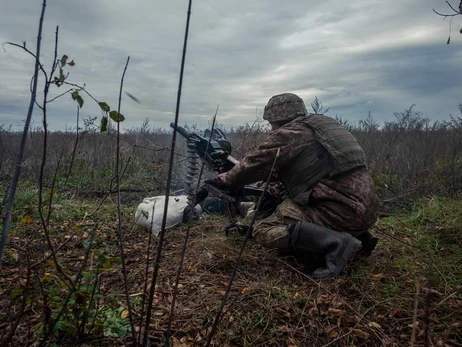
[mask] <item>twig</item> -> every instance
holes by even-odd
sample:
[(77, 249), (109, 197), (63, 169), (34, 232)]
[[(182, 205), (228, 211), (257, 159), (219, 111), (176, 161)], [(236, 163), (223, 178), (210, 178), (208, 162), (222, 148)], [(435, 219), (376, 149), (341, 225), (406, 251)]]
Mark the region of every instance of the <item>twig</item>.
[(153, 271), (152, 275), (151, 286), (148, 301), (148, 306), (146, 314), (145, 328), (142, 345), (143, 347), (147, 346), (154, 295), (160, 264), (162, 249), (164, 240), (166, 221), (172, 176), (176, 138), (178, 123), (181, 98), (182, 85), (183, 79), (187, 45), (191, 12), (192, 0), (189, 0), (186, 25), (185, 32), (181, 64), (177, 96), (175, 117), (170, 156), (167, 181), (165, 202), (162, 223)]
[(351, 334), (353, 329), (354, 329), (359, 326), (360, 322), (364, 319), (366, 314), (376, 307), (378, 305), (384, 302), (376, 302), (375, 304), (370, 307), (362, 314), (360, 316), (353, 328), (351, 329), (346, 333), (338, 337), (334, 340), (322, 346), (322, 347), (326, 347), (330, 346), (334, 344), (338, 341)]
[[(129, 319), (133, 341), (136, 347), (137, 343), (133, 320), (133, 315), (129, 293), (126, 265), (125, 261), (124, 244), (122, 225), (121, 199), (120, 190), (120, 119), (118, 119), (117, 124), (117, 135), (116, 158), (116, 170), (115, 177), (116, 175), (117, 198), (118, 226), (118, 231), (120, 252), (122, 264), (122, 273), (123, 277), (128, 310), (129, 314)], [(130, 57), (128, 56), (123, 73), (121, 78), (118, 104), (117, 117), (120, 117), (121, 102), (124, 78), (128, 65)]]
[(75, 87), (84, 92), (98, 104), (99, 104), (99, 101), (89, 93), (86, 89), (86, 85), (81, 86), (77, 84), (68, 82), (66, 81), (64, 81), (61, 83)]
[(439, 307), (441, 305), (449, 299), (454, 296), (458, 294), (458, 292), (456, 291), (450, 294), (437, 304), (436, 303), (435, 308)]
[[(84, 259), (80, 265), (75, 278), (75, 285), (71, 288), (69, 290), (60, 311), (53, 321), (51, 321), (48, 326), (48, 330), (45, 335), (45, 338), (43, 342), (45, 342), (46, 338), (52, 333), (57, 322), (60, 320), (61, 316), (65, 315), (69, 301), (73, 295), (80, 285), (81, 281), (83, 277), (82, 275), (88, 261), (92, 245), (93, 245), (94, 238), (96, 234), (97, 226), (96, 224), (90, 238), (90, 244), (89, 248), (86, 253)], [(76, 329), (79, 330), (79, 325)]]
[(15, 314), (17, 315), (16, 319), (12, 325), (10, 330), (6, 337), (0, 341), (0, 346), (6, 346), (10, 345), (11, 341), (15, 334), (17, 328), (23, 316), (26, 306), (29, 292), (30, 288), (29, 287), (30, 283), (31, 271), (29, 255), (26, 253), (28, 264), (27, 268), (26, 281), (24, 285), (24, 289), (22, 295), (21, 305), (18, 313)]
[[(426, 252), (426, 250), (422, 248), (411, 244), (407, 242), (403, 241), (397, 237), (388, 232), (387, 232), (384, 230), (375, 225), (371, 227), (384, 235), (385, 235), (409, 247), (417, 249), (421, 251)], [(431, 254), (430, 255), (431, 257)]]
[[(44, 94), (43, 101), (42, 111), (43, 115), (42, 121), (44, 138), (43, 139), (43, 150), (39, 176), (39, 192), (38, 211), (44, 234), (54, 262), (57, 270), (68, 282), (74, 289), (74, 284), (71, 278), (65, 273), (58, 260), (51, 240), (48, 228), (49, 224), (49, 220), (50, 210), (48, 212), (46, 220), (43, 213), (43, 193), (44, 171), (46, 163), (47, 157), (48, 136), (47, 113), (46, 103), (49, 90), (49, 86), (51, 85), (51, 75), (49, 80), (45, 81), (45, 85), (43, 93)], [(59, 43), (58, 42), (58, 28), (56, 32), (55, 46)], [(52, 194), (50, 194), (50, 199), (52, 199)]]
[[(69, 168), (66, 175), (65, 181), (63, 185), (64, 187), (67, 186), (67, 183), (69, 179), (70, 175), (72, 171), (74, 161), (79, 138), (79, 121), (80, 107), (81, 106), (77, 105), (77, 120), (76, 137), (74, 143), (73, 149), (69, 166)], [(57, 202), (61, 199), (61, 195), (57, 198)]]
[[(446, 1), (446, 3), (449, 7), (454, 13), (452, 14), (443, 14), (438, 12), (434, 9), (433, 8), (433, 12), (440, 16), (444, 17), (445, 20), (448, 17), (450, 17), (449, 32), (448, 38), (447, 40), (447, 44), (450, 44), (451, 38), (452, 23), (452, 19), (456, 16), (462, 15), (462, 0), (459, 5), (459, 10), (457, 10), (448, 2), (450, 1)], [(462, 28), (461, 31), (462, 33)]]
[(450, 1), (446, 1), (447, 5), (457, 14), (461, 14), (461, 12), (455, 9), (449, 2)]
[[(48, 80), (48, 75), (39, 60), (40, 54), (40, 49), (39, 51), (38, 49), (36, 54), (33, 53), (25, 47), (21, 45), (11, 42), (6, 42), (3, 44), (8, 44), (22, 49), (33, 57), (36, 61), (36, 64), (38, 61), (38, 69), (42, 71), (42, 72), (45, 76), (45, 80)], [(38, 75), (38, 73), (36, 77), (35, 72), (33, 78), (32, 76), (33, 82), (33, 84), (36, 84), (36, 82)], [(43, 22), (40, 22), (39, 26), (39, 30), (40, 42), (41, 40), (41, 26)], [(46, 4), (44, 6), (42, 3), (42, 7), (46, 7)], [(43, 20), (43, 16), (41, 16), (41, 21)], [(37, 42), (38, 42), (39, 45), (39, 39)], [(44, 2), (45, 4), (46, 0)], [(44, 12), (41, 13), (44, 14)]]
[(432, 258), (430, 253), (429, 251), (428, 260), (427, 282), (426, 288), (427, 286), (427, 290), (425, 304), (424, 326), (424, 344), (425, 346), (429, 346), (430, 342), (429, 330), (430, 320), (430, 303), (432, 279)]
[(0, 268), (2, 261), (7, 239), (9, 226), (10, 226), (14, 199), (21, 170), (21, 167), (24, 155), (26, 142), (31, 120), (34, 105), (36, 97), (38, 74), (39, 69), (42, 69), (39, 59), (40, 58), (41, 38), (46, 5), (46, 0), (43, 0), (38, 32), (35, 59), (36, 60), (34, 72), (34, 80), (28, 112), (24, 126), (23, 135), (22, 135), (19, 153), (17, 159), (15, 170), (10, 185), (11, 189), (6, 212), (4, 220), (0, 245)]
[(60, 94), (49, 100), (48, 99), (48, 103), (52, 102), (57, 99), (73, 91), (75, 89), (70, 89)]
[(54, 57), (53, 56), (52, 68), (50, 72), (50, 77), (49, 82), (51, 83), (52, 76), (53, 76), (55, 71), (58, 64), (57, 57), (58, 38), (59, 28), (59, 26), (56, 27), (55, 38)]
[[(148, 278), (150, 258), (151, 251), (152, 237), (152, 228), (154, 221), (154, 216), (156, 204), (156, 201), (154, 201), (152, 211), (151, 217), (150, 230), (148, 240), (146, 259), (145, 274), (143, 287), (143, 291), (141, 307), (140, 321), (142, 325), (144, 316), (145, 310), (144, 312), (145, 308), (146, 294), (148, 285)], [(139, 340), (138, 343), (141, 343), (141, 336), (142, 330), (140, 325), (140, 327), (138, 337)]]
[(444, 14), (440, 13), (433, 9), (433, 12), (440, 16), (445, 17), (445, 18), (448, 17), (452, 17), (460, 15), (460, 13), (450, 14)]
[(414, 347), (416, 331), (417, 323), (417, 317), (418, 305), (418, 301), (420, 289), (420, 285), (418, 284), (417, 283), (415, 298), (414, 304), (413, 321), (412, 328), (411, 343), (410, 341), (411, 347)]
[(260, 197), (254, 214), (251, 221), (247, 231), (239, 253), (237, 258), (231, 275), (229, 278), (227, 287), (214, 321), (205, 346), (209, 347), (212, 341), (213, 336), (217, 329), (218, 325), (220, 321), (222, 312), (230, 293), (233, 281), (237, 273), (237, 269), (240, 264), (243, 252), (248, 241), (251, 238), (253, 230), (253, 225), (256, 219), (257, 213), (260, 210), (263, 199), (267, 191), (268, 187), (273, 175), (275, 164), (279, 158), (280, 150), (279, 148), (274, 160), (264, 188), (263, 192)]
[[(92, 293), (90, 298), (86, 309), (83, 313), (80, 326), (77, 321), (78, 329), (77, 327), (76, 337), (81, 341), (84, 336), (85, 327), (86, 323), (91, 307), (96, 290), (96, 286), (97, 276), (95, 276), (95, 282), (92, 289)], [(93, 245), (94, 241), (97, 231), (97, 227), (96, 225), (90, 236), (89, 245), (85, 253), (84, 259), (82, 263), (77, 276), (78, 280), (76, 287), (78, 289), (82, 282), (83, 277), (81, 275), (88, 261), (93, 250)]]

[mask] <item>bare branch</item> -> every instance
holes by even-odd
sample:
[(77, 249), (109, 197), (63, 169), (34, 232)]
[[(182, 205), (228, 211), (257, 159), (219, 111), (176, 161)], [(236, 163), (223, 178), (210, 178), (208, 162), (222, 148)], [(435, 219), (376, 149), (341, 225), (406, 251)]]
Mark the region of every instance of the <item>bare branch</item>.
[(70, 89), (66, 91), (67, 92), (62, 93), (59, 95), (47, 101), (47, 103), (49, 103), (69, 93), (75, 89)]
[[(127, 272), (126, 265), (124, 249), (124, 242), (122, 226), (122, 213), (121, 208), (120, 185), (120, 119), (118, 119), (117, 124), (117, 134), (116, 157), (116, 166), (115, 170), (117, 193), (118, 228), (119, 245), (122, 264), (122, 274), (123, 276), (125, 293), (129, 315), (129, 319), (133, 341), (136, 346), (137, 341), (136, 338), (136, 333), (134, 327), (133, 316), (133, 312), (130, 299), (128, 284)], [(118, 106), (118, 117), (120, 117), (121, 102), (121, 98), (123, 87), (124, 77), (129, 63), (130, 57), (128, 57), (125, 66), (121, 79), (120, 86)]]
[(37, 53), (37, 55), (33, 53), (24, 46), (26, 45), (21, 45), (11, 42), (6, 42), (3, 44), (8, 44), (22, 49), (32, 56), (36, 61), (38, 64), (39, 68), (43, 73), (45, 75), (45, 79), (48, 80), (48, 75), (45, 70), (43, 66), (40, 62), (38, 58), (40, 52)]
[[(34, 80), (28, 112), (24, 126), (23, 134), (21, 140), (20, 148), (16, 163), (16, 165), (10, 185), (11, 189), (6, 212), (4, 220), (0, 244), (0, 267), (2, 261), (7, 239), (9, 226), (10, 226), (14, 199), (22, 165), (27, 137), (29, 130), (33, 109), (35, 103), (36, 97), (38, 71), (43, 69), (39, 61), (41, 46), (41, 40), (42, 30), (46, 6), (46, 0), (43, 0), (37, 38), (36, 54), (32, 54), (35, 58)], [(21, 48), (27, 50), (25, 46), (21, 46), (17, 45)]]
[(50, 74), (50, 76), (48, 82), (51, 83), (51, 80), (53, 76), (57, 66), (57, 54), (58, 40), (59, 26), (57, 26), (56, 29), (55, 36), (55, 40), (54, 55), (52, 67)]
[(63, 84), (69, 85), (75, 87), (84, 92), (97, 103), (99, 103), (99, 101), (95, 98), (85, 89), (86, 87), (86, 85), (81, 86), (77, 84), (72, 83), (64, 81)]
[(458, 11), (447, 1), (446, 0), (447, 5), (457, 14), (461, 14), (462, 13)]
[(453, 14), (443, 14), (438, 12), (434, 9), (432, 9), (434, 13), (436, 13), (438, 15), (446, 18), (447, 17), (453, 17), (459, 15), (459, 13)]
[[(452, 14), (445, 14), (438, 12), (434, 9), (433, 8), (433, 12), (440, 16), (444, 17), (445, 20), (448, 17), (450, 17), (449, 31), (449, 35), (447, 40), (447, 44), (450, 44), (451, 39), (452, 23), (452, 19), (456, 16), (462, 15), (462, 0), (460, 2), (459, 6), (459, 10), (457, 10), (446, 0), (446, 3), (449, 7), (454, 13)], [(460, 33), (462, 33), (462, 29), (460, 29)]]
[(176, 142), (176, 138), (180, 107), (182, 86), (188, 38), (190, 17), (191, 15), (192, 0), (189, 0), (186, 23), (180, 72), (178, 89), (177, 94), (176, 108), (174, 124), (174, 129), (172, 137), (171, 148), (168, 171), (166, 189), (164, 210), (163, 213), (162, 224), (157, 247), (156, 256), (154, 262), (154, 268), (152, 274), (151, 286), (149, 294), (147, 312), (146, 311), (145, 329), (142, 344), (143, 347), (147, 346), (150, 326), (150, 322), (157, 278), (160, 267), (161, 256), (164, 239), (169, 198), (171, 185), (174, 159), (174, 155)]

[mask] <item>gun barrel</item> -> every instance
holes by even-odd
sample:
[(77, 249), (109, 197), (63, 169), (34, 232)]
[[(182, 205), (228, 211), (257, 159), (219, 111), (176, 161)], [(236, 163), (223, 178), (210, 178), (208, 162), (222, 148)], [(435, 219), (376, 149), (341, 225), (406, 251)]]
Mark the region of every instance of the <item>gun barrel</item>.
[[(177, 126), (177, 132), (181, 135), (187, 139), (191, 136), (189, 132), (184, 128), (180, 126)], [(175, 127), (173, 122), (169, 124), (173, 130)]]

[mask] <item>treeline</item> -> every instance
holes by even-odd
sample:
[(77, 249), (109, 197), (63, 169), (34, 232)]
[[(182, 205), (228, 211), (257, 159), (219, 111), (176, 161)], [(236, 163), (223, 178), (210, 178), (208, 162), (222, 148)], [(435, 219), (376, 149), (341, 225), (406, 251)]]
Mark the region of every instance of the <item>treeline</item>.
[[(395, 113), (395, 119), (381, 125), (369, 114), (365, 119), (353, 124), (343, 119), (337, 119), (353, 133), (363, 146), (382, 198), (389, 201), (396, 199), (433, 195), (458, 197), (462, 190), (462, 118), (450, 116), (448, 120), (433, 122), (414, 109), (414, 105), (408, 109)], [(100, 133), (93, 127), (86, 126), (78, 131), (54, 132), (47, 134), (47, 156), (45, 169), (46, 185), (55, 178), (57, 187), (94, 191), (105, 191), (110, 188), (115, 169), (116, 135), (111, 131)], [(128, 189), (157, 193), (164, 191), (171, 143), (171, 131), (151, 127), (147, 121), (140, 128), (132, 129), (121, 134), (122, 186)], [(257, 121), (240, 127), (224, 129), (233, 146), (232, 156), (240, 158), (247, 152), (257, 148), (259, 143), (264, 139), (268, 130), (266, 122)], [(35, 129), (29, 134), (23, 168), (22, 178), (30, 182), (37, 182), (43, 155), (44, 141), (44, 132), (40, 129)], [(21, 134), (0, 127), (0, 181), (3, 187), (8, 183), (18, 150)], [(179, 136), (176, 153), (176, 163), (174, 167), (174, 189), (182, 189), (186, 170), (186, 152), (185, 141)], [(190, 131), (204, 132), (192, 126), (188, 126)]]

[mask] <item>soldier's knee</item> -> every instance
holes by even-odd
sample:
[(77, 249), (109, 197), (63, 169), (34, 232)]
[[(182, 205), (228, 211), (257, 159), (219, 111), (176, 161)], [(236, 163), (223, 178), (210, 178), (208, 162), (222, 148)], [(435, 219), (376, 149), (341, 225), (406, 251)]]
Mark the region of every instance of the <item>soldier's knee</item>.
[(253, 239), (258, 243), (264, 247), (270, 249), (275, 249), (281, 251), (287, 251), (290, 249), (289, 244), (289, 238), (286, 226), (284, 224), (283, 226), (263, 227), (259, 227), (254, 229), (253, 234)]

